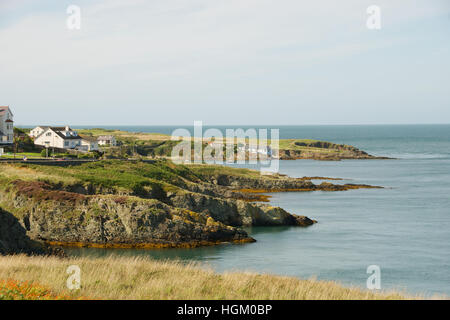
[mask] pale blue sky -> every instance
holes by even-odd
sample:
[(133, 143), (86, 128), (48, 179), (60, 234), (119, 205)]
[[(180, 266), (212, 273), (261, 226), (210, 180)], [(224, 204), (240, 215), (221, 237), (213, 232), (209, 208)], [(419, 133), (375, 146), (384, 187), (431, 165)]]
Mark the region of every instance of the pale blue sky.
[[(1, 0), (0, 5), (0, 105), (11, 105), (17, 124), (136, 125), (192, 124), (194, 120), (202, 120), (205, 125), (224, 124), (366, 124), (389, 123), (450, 123), (450, 0), (327, 0), (313, 1), (283, 0), (62, 0)], [(82, 12), (81, 31), (66, 29), (67, 7), (72, 4), (80, 6)], [(366, 29), (368, 5), (380, 5), (382, 30)]]

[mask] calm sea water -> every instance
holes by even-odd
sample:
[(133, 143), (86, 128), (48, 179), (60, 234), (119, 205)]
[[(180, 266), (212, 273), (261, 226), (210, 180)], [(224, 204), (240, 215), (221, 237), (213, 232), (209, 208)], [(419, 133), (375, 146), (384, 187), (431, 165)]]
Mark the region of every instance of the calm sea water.
[[(351, 160), (336, 162), (326, 162), (307, 160), (281, 161), (280, 171), (294, 177), (309, 176), (325, 176), (346, 178), (341, 182), (362, 183), (384, 186), (385, 189), (360, 190), (332, 192), (278, 193), (272, 195), (271, 204), (283, 207), (293, 213), (306, 215), (320, 222), (310, 228), (282, 227), (257, 227), (249, 229), (250, 234), (257, 239), (257, 243), (242, 245), (222, 245), (214, 247), (191, 249), (135, 250), (71, 249), (69, 253), (75, 255), (145, 255), (160, 259), (175, 259), (200, 261), (210, 265), (218, 271), (233, 270), (247, 270), (310, 278), (338, 281), (345, 285), (365, 287), (368, 275), (366, 271), (369, 265), (378, 265), (381, 270), (381, 289), (399, 289), (429, 295), (439, 293), (450, 295), (450, 125), (413, 125), (381, 126), (293, 126), (280, 127), (280, 138), (312, 138), (354, 145), (372, 154), (399, 158), (395, 160)], [(124, 130), (171, 133), (174, 127), (119, 127)]]

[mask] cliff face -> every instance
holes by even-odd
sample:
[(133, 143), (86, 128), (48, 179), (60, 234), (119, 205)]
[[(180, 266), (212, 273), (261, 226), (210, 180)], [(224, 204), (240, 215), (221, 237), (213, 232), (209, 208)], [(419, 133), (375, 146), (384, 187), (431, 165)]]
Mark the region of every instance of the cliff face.
[(242, 200), (219, 198), (200, 193), (181, 191), (168, 195), (165, 203), (155, 199), (144, 199), (131, 196), (107, 195), (85, 195), (66, 191), (46, 190), (41, 184), (32, 186), (30, 182), (15, 182), (23, 189), (12, 188), (8, 191), (0, 191), (0, 203), (8, 204), (9, 208), (15, 213), (16, 227), (25, 232), (33, 239), (45, 241), (51, 244), (104, 247), (141, 247), (145, 248), (172, 247), (191, 247), (214, 244), (222, 242), (250, 242), (254, 241), (246, 232), (238, 227), (263, 225), (270, 226), (280, 225), (305, 226), (312, 225), (314, 221), (302, 216), (293, 215), (280, 208), (258, 203), (250, 203)]
[(190, 193), (180, 193), (169, 198), (175, 206), (186, 208), (193, 211), (202, 212), (209, 215), (215, 220), (227, 225), (240, 227), (243, 226), (268, 226), (291, 225), (306, 226), (311, 225), (315, 222), (306, 217), (291, 214), (281, 208), (259, 203), (250, 203), (242, 200), (228, 199), (221, 199), (208, 196), (202, 194)]
[(29, 254), (46, 254), (50, 252), (45, 246), (38, 242), (32, 240), (27, 236), (26, 231), (15, 216), (8, 212), (0, 208), (0, 255), (24, 253)]
[(250, 242), (254, 241), (243, 230), (222, 224), (207, 215), (169, 206), (157, 200), (149, 200), (111, 196), (88, 196), (73, 202), (66, 200), (44, 200), (36, 201), (14, 192), (0, 195), (2, 202), (7, 201), (14, 207), (22, 229), (33, 239), (46, 241), (51, 244), (104, 247), (192, 247), (223, 242)]

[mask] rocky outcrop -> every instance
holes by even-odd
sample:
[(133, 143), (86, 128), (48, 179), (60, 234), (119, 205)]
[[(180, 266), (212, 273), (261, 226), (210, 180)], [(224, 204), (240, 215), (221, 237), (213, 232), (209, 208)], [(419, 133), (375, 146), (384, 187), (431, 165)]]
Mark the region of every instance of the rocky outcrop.
[(0, 193), (1, 202), (7, 201), (20, 212), (19, 218), (20, 226), (32, 239), (44, 241), (49, 244), (62, 245), (104, 247), (128, 247), (149, 248), (172, 247), (192, 247), (215, 244), (223, 242), (250, 242), (254, 241), (245, 231), (219, 222), (206, 214), (169, 206), (157, 200), (147, 200), (129, 197), (105, 196), (86, 196), (82, 199), (76, 199), (74, 203), (66, 200), (44, 200), (36, 201), (23, 195), (12, 192), (6, 194)]
[(26, 231), (15, 216), (8, 212), (0, 208), (0, 255), (25, 253), (26, 254), (48, 254), (51, 252), (43, 244), (32, 240), (27, 236)]
[[(235, 190), (236, 181), (230, 178), (230, 187), (214, 183), (201, 182), (195, 183), (182, 183), (186, 189), (179, 188), (164, 194), (164, 202), (156, 199), (145, 199), (125, 194), (88, 194), (93, 192), (79, 186), (65, 186), (51, 185), (47, 182), (14, 180), (6, 189), (0, 191), (0, 203), (7, 204), (18, 220), (22, 229), (32, 239), (56, 245), (90, 246), (99, 247), (128, 247), (149, 248), (172, 247), (192, 247), (215, 244), (223, 242), (251, 242), (255, 240), (239, 227), (252, 226), (272, 226), (281, 225), (304, 226), (312, 225), (315, 221), (303, 216), (293, 215), (280, 208), (260, 203), (249, 203), (253, 196)], [(265, 186), (286, 186), (286, 184), (260, 182)], [(302, 185), (310, 186), (312, 182), (298, 180)], [(245, 186), (251, 186), (250, 180), (240, 182)], [(226, 181), (221, 177), (217, 177), (222, 182)]]
[[(177, 207), (186, 208), (193, 211), (202, 212), (210, 216), (215, 220), (227, 225), (239, 227), (244, 226), (268, 226), (291, 225), (307, 226), (316, 222), (305, 217), (291, 214), (281, 208), (259, 203), (251, 203), (241, 200), (216, 198), (197, 193), (189, 193), (181, 192), (169, 198), (172, 204)], [(313, 223), (308, 223), (309, 220)]]
[(386, 157), (378, 157), (371, 155), (364, 151), (350, 145), (336, 144), (330, 142), (320, 141), (312, 141), (308, 142), (300, 141), (294, 141), (291, 149), (287, 148), (279, 150), (279, 158), (283, 160), (310, 159), (328, 161), (337, 161), (347, 159), (390, 159)]
[(310, 180), (303, 178), (291, 178), (281, 175), (276, 175), (268, 177), (261, 176), (260, 178), (255, 178), (239, 176), (218, 174), (211, 176), (210, 182), (217, 185), (231, 188), (246, 193), (280, 192), (289, 191), (343, 191), (352, 189), (367, 188), (383, 188), (378, 186), (373, 186), (361, 184), (334, 184), (327, 182), (323, 182), (320, 184), (315, 184)]

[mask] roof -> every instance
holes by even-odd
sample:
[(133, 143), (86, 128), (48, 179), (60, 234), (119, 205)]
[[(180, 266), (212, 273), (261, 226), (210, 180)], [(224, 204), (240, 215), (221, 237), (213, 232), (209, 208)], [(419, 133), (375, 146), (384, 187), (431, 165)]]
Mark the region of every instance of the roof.
[[(48, 127), (38, 126), (45, 129), (41, 134), (36, 137), (36, 139), (37, 139), (47, 132), (48, 129), (52, 130), (55, 133), (60, 137), (65, 140), (78, 140), (83, 138), (76, 133), (75, 135), (67, 136), (61, 133), (61, 132), (66, 130), (66, 127)], [(71, 130), (70, 127), (69, 129)]]
[(0, 116), (4, 115), (9, 109), (9, 113), (10, 111), (12, 115), (11, 108), (10, 110), (9, 106), (0, 106)]
[(97, 142), (97, 139), (95, 137), (89, 136), (80, 136), (82, 140), (84, 140), (90, 142)]
[(65, 140), (76, 140), (83, 139), (77, 134), (72, 136), (71, 134), (71, 136), (67, 136), (61, 133), (61, 131), (57, 131), (53, 130), (58, 136)]
[(13, 121), (9, 119), (8, 119), (4, 122), (11, 122), (12, 124)]
[[(49, 127), (54, 131), (66, 131), (66, 127), (65, 126), (63, 127)], [(69, 127), (68, 129), (71, 131), (72, 129)]]
[[(45, 130), (49, 128), (50, 128), (54, 131), (64, 131), (66, 130), (66, 126), (59, 127), (55, 126), (43, 126), (39, 125), (41, 126), (37, 126), (33, 129), (37, 128), (41, 128)], [(70, 128), (69, 126), (69, 130), (73, 130)]]

